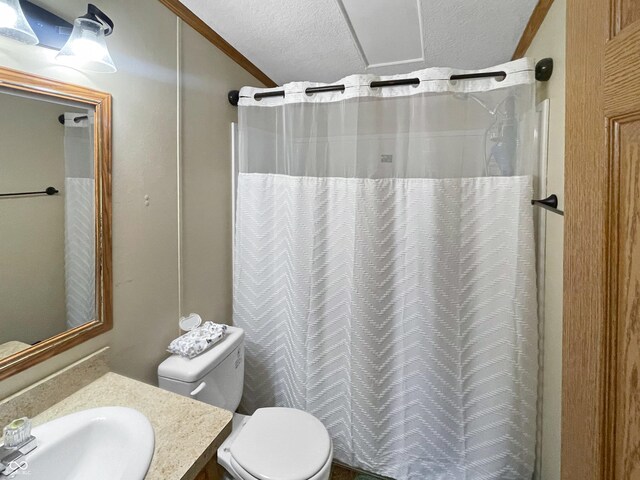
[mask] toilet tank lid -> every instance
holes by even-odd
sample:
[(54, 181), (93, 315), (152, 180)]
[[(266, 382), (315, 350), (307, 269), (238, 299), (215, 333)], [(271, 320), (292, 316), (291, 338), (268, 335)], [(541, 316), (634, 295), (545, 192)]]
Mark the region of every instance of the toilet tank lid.
[(200, 355), (192, 359), (185, 358), (178, 355), (172, 355), (161, 363), (158, 367), (158, 376), (161, 377), (189, 383), (196, 382), (205, 377), (210, 371), (216, 367), (233, 351), (244, 341), (244, 331), (239, 328), (229, 326), (225, 337), (215, 345)]

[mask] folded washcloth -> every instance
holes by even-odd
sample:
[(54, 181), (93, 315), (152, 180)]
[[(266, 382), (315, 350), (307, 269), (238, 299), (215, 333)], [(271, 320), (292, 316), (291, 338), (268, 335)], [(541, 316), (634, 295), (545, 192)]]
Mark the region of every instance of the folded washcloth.
[(215, 324), (209, 320), (200, 326), (192, 330), (173, 340), (168, 347), (167, 351), (174, 354), (189, 358), (193, 358), (202, 353), (219, 341), (226, 335), (227, 325), (219, 324)]

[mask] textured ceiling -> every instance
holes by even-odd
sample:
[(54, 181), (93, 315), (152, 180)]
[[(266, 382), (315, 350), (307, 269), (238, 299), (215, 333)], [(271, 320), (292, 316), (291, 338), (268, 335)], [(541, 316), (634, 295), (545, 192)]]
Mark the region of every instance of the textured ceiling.
[[(443, 66), (468, 69), (483, 68), (509, 61), (537, 0), (207, 0), (180, 0), (191, 10), (278, 84), (294, 81), (332, 82), (350, 74), (359, 73), (389, 74), (402, 73), (432, 66)], [(396, 58), (390, 58), (390, 53), (397, 52)], [(422, 58), (414, 54), (422, 52)]]

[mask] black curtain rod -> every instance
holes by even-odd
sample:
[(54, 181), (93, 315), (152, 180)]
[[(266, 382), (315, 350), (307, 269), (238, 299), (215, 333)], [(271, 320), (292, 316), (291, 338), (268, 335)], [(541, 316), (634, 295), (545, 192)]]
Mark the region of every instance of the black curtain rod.
[(0, 197), (8, 197), (21, 196), (44, 195), (54, 195), (60, 192), (54, 187), (49, 186), (43, 191), (20, 192), (14, 193), (0, 193)]
[[(553, 58), (546, 58), (537, 62), (535, 69), (535, 78), (539, 81), (549, 81), (553, 70)], [(449, 81), (483, 78), (500, 78), (504, 80), (508, 74), (503, 71), (494, 71), (492, 72), (486, 72), (467, 74), (455, 74), (450, 76)], [(417, 85), (421, 82), (419, 78), (411, 78), (410, 79), (379, 81), (371, 82), (370, 88), (376, 88), (394, 86)], [(346, 88), (343, 84), (316, 87), (310, 87), (305, 90), (306, 94), (320, 93), (324, 92), (339, 91), (343, 92)], [(275, 90), (266, 92), (256, 93), (253, 98), (257, 100), (264, 98), (275, 97), (280, 97), (285, 95), (284, 90)], [(239, 90), (233, 90), (228, 93), (228, 100), (233, 106), (237, 106), (239, 99)]]

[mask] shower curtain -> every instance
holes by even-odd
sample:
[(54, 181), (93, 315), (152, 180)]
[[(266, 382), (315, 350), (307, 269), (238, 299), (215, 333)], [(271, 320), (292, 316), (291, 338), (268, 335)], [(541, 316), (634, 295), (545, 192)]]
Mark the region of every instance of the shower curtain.
[[(285, 406), (306, 410), (320, 419), (330, 432), (337, 461), (399, 480), (480, 479), (531, 479), (535, 461), (537, 378), (538, 371), (535, 254), (531, 200), (535, 173), (533, 62), (525, 59), (487, 69), (507, 72), (505, 77), (450, 81), (451, 73), (469, 73), (439, 67), (391, 77), (351, 76), (336, 82), (345, 85), (344, 91), (307, 95), (304, 89), (321, 84), (295, 83), (284, 85), (285, 97), (252, 98), (263, 89), (242, 88), (239, 106), (239, 164), (234, 254), (234, 323), (246, 330), (246, 376), (241, 408), (250, 413), (262, 406)], [(420, 85), (370, 88), (370, 81), (418, 77)]]
[(82, 115), (78, 113), (65, 113), (64, 155), (65, 154), (65, 286), (67, 321), (67, 328), (74, 328), (96, 318), (95, 305), (95, 219), (94, 203), (95, 187), (94, 174), (93, 113), (89, 111), (88, 118), (75, 122), (75, 118)]

